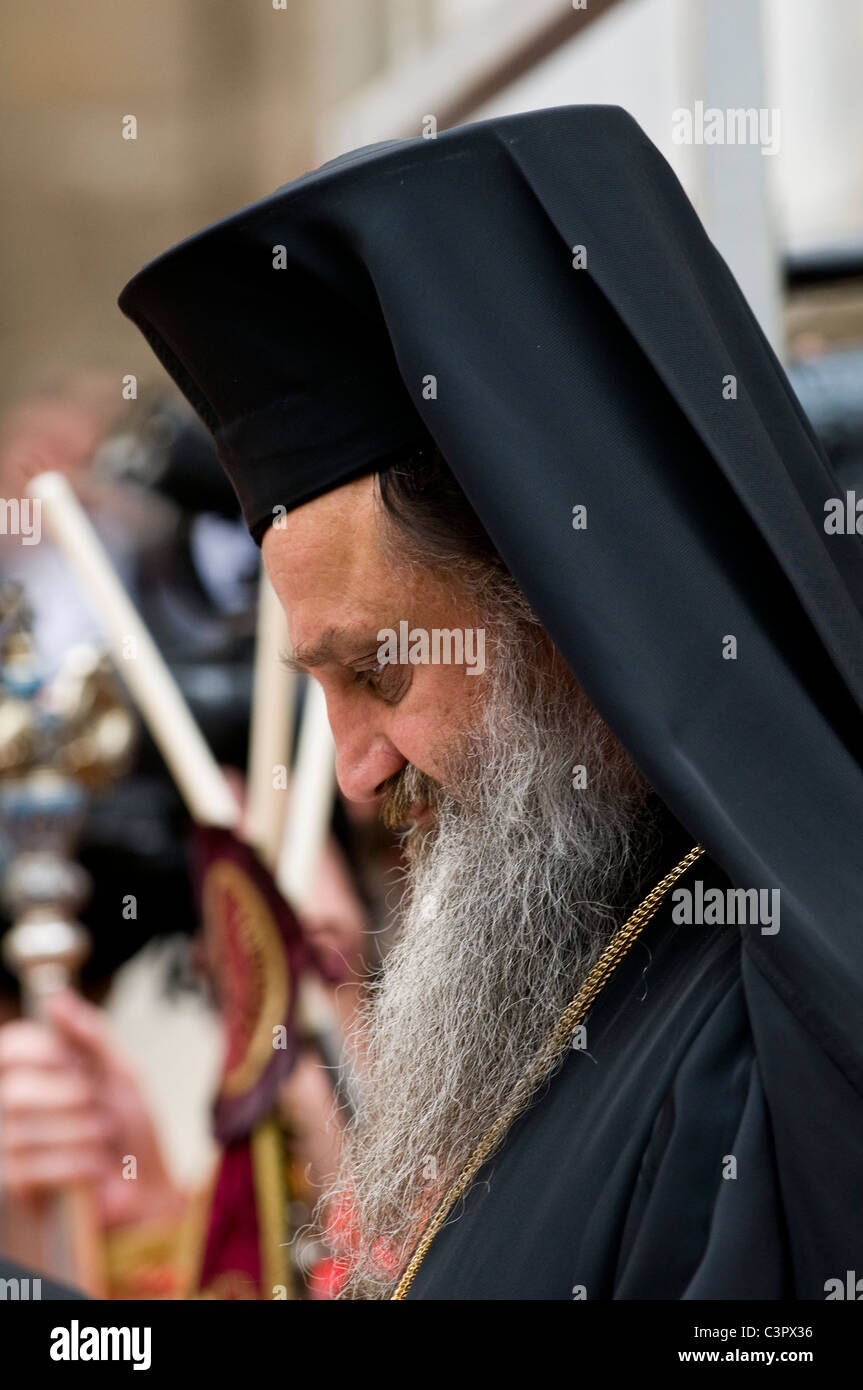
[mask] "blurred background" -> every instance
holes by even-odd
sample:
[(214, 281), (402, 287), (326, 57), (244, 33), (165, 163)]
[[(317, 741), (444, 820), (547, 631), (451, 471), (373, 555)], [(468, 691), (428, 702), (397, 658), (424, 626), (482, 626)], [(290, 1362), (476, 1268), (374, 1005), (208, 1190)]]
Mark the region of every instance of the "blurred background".
[[(440, 128), (489, 115), (573, 102), (609, 102), (625, 105), (667, 157), (776, 341), (790, 343), (806, 326), (847, 343), (859, 335), (859, 319), (821, 290), (803, 305), (802, 276), (846, 253), (850, 270), (863, 223), (863, 168), (861, 164), (863, 10), (850, 0), (586, 0), (585, 9), (554, 0), (292, 0), (280, 9), (266, 0), (45, 0), (35, 7), (4, 4), (0, 68), (3, 318), (0, 358), (0, 404), (9, 405), (45, 370), (75, 363), (151, 374), (146, 345), (115, 309), (116, 292), (139, 265), (177, 240), (346, 149), (379, 139), (420, 134), (430, 112)], [(782, 118), (778, 153), (672, 143), (672, 112), (699, 99), (707, 106), (778, 108)], [(122, 139), (122, 119), (130, 113), (138, 120), (137, 140)]]
[[(422, 135), (488, 116), (571, 103), (617, 103), (631, 112), (671, 164), (758, 316), (846, 488), (863, 487), (863, 11), (858, 0), (441, 0), (48, 0), (32, 7), (5, 1), (0, 8), (0, 300), (0, 499), (18, 497), (32, 474), (52, 468), (68, 475), (222, 767), (230, 769), (240, 790), (248, 757), (259, 562), (204, 435), (115, 301), (122, 286), (143, 263), (191, 233), (344, 151), (379, 140)], [(51, 803), (90, 882), (77, 913), (93, 938), (82, 976), (84, 995), (105, 1011), (136, 1069), (173, 1184), (185, 1193), (203, 1181), (218, 1152), (209, 1114), (223, 1049), (223, 1029), (194, 946), (199, 917), (185, 807), (159, 754), (100, 658), (100, 623), (50, 543), (28, 546), (0, 525), (0, 640), (5, 682), (0, 698), (0, 780), (17, 789), (23, 770), (46, 760), (44, 711), (36, 754), (23, 706), (54, 681), (50, 758), (59, 766), (60, 735), (112, 708), (128, 717), (79, 807)], [(304, 930), (326, 971), (336, 1017), (349, 1018), (357, 985), (378, 967), (397, 911), (398, 846), (338, 802)], [(679, 112), (711, 108), (762, 112), (770, 139), (739, 144), (681, 141)], [(0, 835), (0, 870), (22, 852), (21, 805), (8, 795)], [(0, 1022), (20, 1014), (19, 985), (7, 969), (0, 977)], [(286, 1100), (324, 1116), (327, 1096)], [(17, 915), (8, 891), (0, 911), (0, 930)], [(304, 707), (302, 687), (291, 697), (294, 722)], [(130, 375), (139, 383), (134, 401), (122, 395)], [(120, 911), (131, 894), (137, 916)]]

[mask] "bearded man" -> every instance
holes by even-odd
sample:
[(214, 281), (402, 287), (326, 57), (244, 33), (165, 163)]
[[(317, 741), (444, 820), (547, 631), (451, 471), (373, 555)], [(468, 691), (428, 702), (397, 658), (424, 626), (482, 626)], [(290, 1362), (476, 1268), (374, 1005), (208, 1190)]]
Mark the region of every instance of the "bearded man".
[[(442, 1299), (824, 1299), (863, 1249), (863, 1211), (856, 1197), (863, 1149), (863, 944), (858, 927), (863, 875), (863, 556), (858, 535), (827, 536), (821, 520), (837, 484), (771, 350), (666, 163), (619, 108), (563, 107), (477, 123), (430, 140), (386, 141), (332, 161), (165, 253), (130, 281), (119, 300), (212, 432), (287, 618), (294, 663), (325, 690), (342, 791), (407, 828), (409, 893), (403, 928), (367, 1008), (365, 1088), (335, 1192), (350, 1211), (347, 1296)], [(463, 634), (462, 661), (429, 660), (435, 634)], [(383, 641), (406, 624), (412, 654)], [(465, 659), (481, 633), (484, 670)]]

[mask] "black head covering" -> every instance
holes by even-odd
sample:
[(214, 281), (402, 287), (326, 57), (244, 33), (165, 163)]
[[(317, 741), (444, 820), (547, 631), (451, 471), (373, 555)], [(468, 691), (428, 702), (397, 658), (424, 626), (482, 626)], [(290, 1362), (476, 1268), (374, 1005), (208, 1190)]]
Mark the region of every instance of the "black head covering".
[[(811, 1157), (790, 1112), (808, 1082), (855, 1126), (860, 1151), (863, 1086), (863, 548), (859, 535), (825, 535), (824, 506), (840, 488), (766, 339), (667, 163), (628, 115), (616, 107), (564, 107), (479, 122), (429, 139), (385, 142), (332, 161), (162, 255), (127, 284), (120, 301), (211, 429), (258, 540), (279, 505), (291, 508), (431, 436), (585, 691), (674, 814), (739, 887), (780, 888), (781, 926), (776, 936), (743, 929), (744, 975), (772, 1119), (786, 1146), (781, 1159), (789, 1186)], [(273, 270), (274, 246), (285, 246), (287, 270)], [(587, 526), (573, 529), (573, 507), (586, 506)], [(786, 1043), (794, 1036), (796, 1062), (789, 1076)]]

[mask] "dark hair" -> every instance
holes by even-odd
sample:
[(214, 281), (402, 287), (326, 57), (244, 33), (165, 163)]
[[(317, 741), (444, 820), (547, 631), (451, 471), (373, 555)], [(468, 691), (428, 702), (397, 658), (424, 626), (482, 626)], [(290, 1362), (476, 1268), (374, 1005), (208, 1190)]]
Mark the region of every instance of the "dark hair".
[(504, 566), (491, 540), (449, 467), (436, 447), (419, 449), (377, 474), (379, 494), (386, 515), (402, 536), (410, 540), (419, 557), (444, 563), (479, 561), (498, 569)]
[(517, 620), (532, 627), (540, 626), (537, 618), (440, 451), (434, 446), (419, 448), (391, 464), (376, 475), (381, 505), (396, 544), (392, 557), (457, 573), (467, 582), (476, 601), (491, 614), (507, 611)]

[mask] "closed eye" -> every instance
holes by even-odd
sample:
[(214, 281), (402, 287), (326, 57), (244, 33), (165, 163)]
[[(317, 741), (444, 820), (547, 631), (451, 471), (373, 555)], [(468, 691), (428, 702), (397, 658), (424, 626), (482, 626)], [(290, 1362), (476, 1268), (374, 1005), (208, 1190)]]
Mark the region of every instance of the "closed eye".
[(386, 669), (386, 663), (379, 663), (373, 666), (359, 669), (354, 671), (354, 683), (364, 685), (373, 683), (373, 680), (380, 677)]
[(387, 703), (396, 703), (403, 695), (407, 687), (406, 670), (395, 663), (387, 662), (375, 662), (364, 667), (354, 669), (352, 685), (369, 689)]

